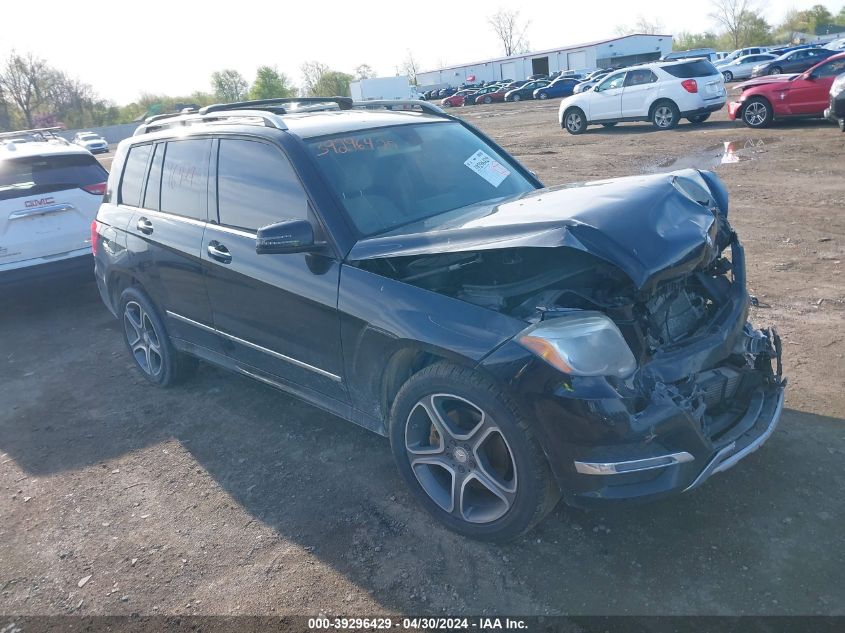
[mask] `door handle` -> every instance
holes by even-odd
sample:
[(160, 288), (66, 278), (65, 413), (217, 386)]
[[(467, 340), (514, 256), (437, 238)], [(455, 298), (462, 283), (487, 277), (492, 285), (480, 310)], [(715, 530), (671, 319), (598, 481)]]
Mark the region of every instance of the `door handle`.
[(227, 264), (231, 262), (232, 258), (231, 254), (226, 247), (215, 240), (212, 240), (207, 247), (207, 252), (210, 257), (222, 263)]
[(136, 225), (137, 230), (147, 235), (153, 234), (153, 226), (152, 222), (145, 217), (141, 217), (138, 221)]

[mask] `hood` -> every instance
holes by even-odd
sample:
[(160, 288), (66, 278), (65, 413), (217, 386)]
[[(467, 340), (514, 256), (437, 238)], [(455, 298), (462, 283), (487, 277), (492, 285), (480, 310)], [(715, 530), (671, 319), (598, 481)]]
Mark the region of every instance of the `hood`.
[(618, 267), (640, 288), (664, 278), (688, 272), (714, 256), (717, 226), (716, 217), (711, 208), (720, 208), (726, 215), (727, 205), (723, 187), (714, 174), (690, 169), (669, 173), (596, 181), (543, 189), (503, 201), (475, 205), (403, 227), (388, 234), (361, 240), (349, 252), (346, 260), (357, 261), (390, 257), (522, 247), (566, 247), (590, 253)]
[(755, 86), (767, 84), (789, 82), (800, 73), (792, 73), (790, 74), (766, 75), (748, 80), (736, 85), (735, 88), (742, 90)]

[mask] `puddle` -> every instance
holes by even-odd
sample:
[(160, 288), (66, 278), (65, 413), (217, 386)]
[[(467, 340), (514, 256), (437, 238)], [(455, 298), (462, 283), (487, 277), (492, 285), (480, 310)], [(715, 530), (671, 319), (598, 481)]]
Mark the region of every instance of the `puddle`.
[(730, 141), (722, 142), (677, 158), (667, 158), (645, 169), (650, 173), (659, 173), (689, 168), (709, 170), (716, 169), (724, 165), (734, 164), (756, 159), (756, 155), (765, 152), (762, 148), (766, 145), (766, 141), (762, 139), (750, 139), (743, 141)]

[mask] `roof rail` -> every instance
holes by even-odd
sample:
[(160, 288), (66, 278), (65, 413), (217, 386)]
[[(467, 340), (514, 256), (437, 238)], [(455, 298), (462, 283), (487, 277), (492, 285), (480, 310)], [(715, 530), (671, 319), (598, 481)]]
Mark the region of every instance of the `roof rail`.
[(34, 135), (39, 134), (43, 137), (48, 138), (61, 138), (55, 133), (64, 129), (58, 126), (54, 127), (39, 128), (0, 133), (0, 139), (11, 138), (15, 138), (28, 135)]
[(259, 110), (267, 110), (279, 114), (284, 114), (288, 111), (284, 108), (284, 104), (301, 104), (305, 105), (334, 103), (342, 110), (352, 109), (353, 101), (348, 97), (336, 96), (334, 97), (309, 97), (275, 98), (209, 105), (199, 109), (200, 114), (244, 109)]
[(415, 107), (426, 113), (440, 116), (451, 117), (442, 108), (426, 101), (420, 100), (402, 99), (404, 100), (378, 100), (356, 101), (352, 104), (354, 108), (384, 108), (392, 110), (395, 109), (406, 110)]
[(215, 122), (227, 119), (260, 119), (264, 126), (286, 131), (287, 127), (278, 114), (262, 110), (237, 109), (229, 111), (216, 111), (209, 114), (203, 114), (196, 112), (185, 114), (159, 115), (151, 117), (137, 128), (132, 136), (136, 136), (168, 128)]

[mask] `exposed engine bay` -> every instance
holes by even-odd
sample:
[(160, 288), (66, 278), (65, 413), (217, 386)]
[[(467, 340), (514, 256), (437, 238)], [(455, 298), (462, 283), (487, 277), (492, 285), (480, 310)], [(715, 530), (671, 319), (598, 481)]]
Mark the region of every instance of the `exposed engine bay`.
[(362, 266), (376, 273), (534, 323), (566, 310), (597, 310), (608, 314), (626, 335), (633, 350), (646, 355), (661, 347), (673, 345), (689, 337), (706, 324), (726, 297), (730, 286), (730, 260), (717, 258), (702, 270), (660, 283), (653, 288), (637, 290), (629, 278), (616, 267), (588, 253), (564, 248), (514, 248), (379, 259), (362, 262)]

